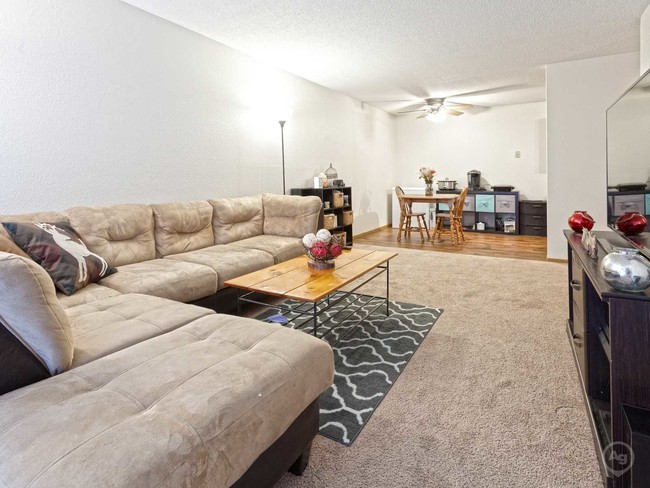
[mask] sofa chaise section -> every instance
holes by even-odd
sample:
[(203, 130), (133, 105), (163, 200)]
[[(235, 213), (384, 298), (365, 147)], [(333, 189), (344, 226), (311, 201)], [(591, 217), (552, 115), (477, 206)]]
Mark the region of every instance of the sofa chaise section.
[(199, 318), (215, 313), (210, 309), (181, 303), (153, 296), (134, 294), (127, 294), (98, 300), (66, 309), (74, 340), (74, 352), (72, 364), (73, 368), (87, 363), (146, 340), (179, 328)]
[(249, 319), (215, 314), (210, 314), (171, 332), (140, 343), (57, 376), (0, 397), (0, 481), (10, 487), (113, 486), (162, 487), (185, 486), (227, 487), (236, 482), (271, 445), (290, 427), (292, 423), (331, 383), (333, 376), (333, 353), (326, 343), (303, 333)]

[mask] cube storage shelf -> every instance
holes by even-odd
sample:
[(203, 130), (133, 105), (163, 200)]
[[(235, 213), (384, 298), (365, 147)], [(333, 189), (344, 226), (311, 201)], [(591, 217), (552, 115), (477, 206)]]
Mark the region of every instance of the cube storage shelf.
[[(468, 231), (491, 233), (519, 234), (519, 230), (520, 226), (518, 213), (519, 201), (519, 192), (509, 192), (475, 191), (469, 190), (464, 203), (463, 218), (463, 228)], [(506, 219), (513, 219), (515, 224), (513, 232), (504, 232), (503, 226), (498, 230), (497, 221), (504, 223)], [(474, 228), (475, 224), (479, 222), (485, 223), (485, 230), (478, 230)], [(439, 211), (448, 211), (448, 206), (445, 204), (441, 204), (437, 207)], [(452, 192), (448, 191), (438, 193), (460, 193), (459, 189)]]
[[(353, 224), (344, 225), (344, 220), (343, 213), (352, 210), (352, 187), (327, 187), (325, 188), (291, 188), (291, 195), (308, 196), (317, 196), (324, 202), (329, 202), (329, 208), (324, 208), (324, 214), (329, 215), (335, 215), (337, 220), (338, 225), (328, 230), (333, 234), (346, 232), (346, 246), (352, 246), (353, 242)], [(344, 198), (347, 196), (348, 203), (341, 206), (334, 207), (335, 199), (337, 204), (341, 204), (335, 197), (334, 192), (341, 192)]]

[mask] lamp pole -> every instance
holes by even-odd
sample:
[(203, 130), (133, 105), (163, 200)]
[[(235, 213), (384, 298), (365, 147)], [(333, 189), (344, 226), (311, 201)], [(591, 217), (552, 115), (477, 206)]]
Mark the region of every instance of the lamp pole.
[(286, 121), (280, 119), (279, 123), (281, 128), (281, 137), (282, 159), (282, 168), (283, 190), (283, 195), (286, 195), (285, 171), (285, 161), (284, 138), (284, 126)]

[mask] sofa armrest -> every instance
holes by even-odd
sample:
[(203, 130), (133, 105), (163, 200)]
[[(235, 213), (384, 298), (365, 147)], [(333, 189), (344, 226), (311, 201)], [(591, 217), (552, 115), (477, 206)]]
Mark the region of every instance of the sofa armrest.
[(319, 218), (322, 211), (322, 201), (317, 196), (292, 196), (268, 194), (263, 194), (264, 220), (263, 230), (264, 234), (269, 234), (287, 237), (296, 237), (300, 238), (309, 233), (314, 233), (318, 230)]

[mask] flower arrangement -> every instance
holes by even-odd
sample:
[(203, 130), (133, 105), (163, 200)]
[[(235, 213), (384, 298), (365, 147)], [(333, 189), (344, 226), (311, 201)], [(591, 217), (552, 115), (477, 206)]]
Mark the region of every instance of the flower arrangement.
[(437, 172), (433, 168), (421, 167), (419, 170), (419, 179), (423, 179), (424, 180), (426, 184), (432, 184), (433, 182), (434, 176), (435, 176)]
[(327, 229), (321, 229), (315, 234), (311, 233), (303, 236), (303, 244), (307, 252), (310, 267), (320, 269), (324, 269), (334, 267), (334, 259), (342, 254), (343, 249), (341, 244)]

